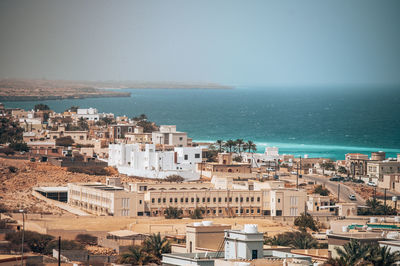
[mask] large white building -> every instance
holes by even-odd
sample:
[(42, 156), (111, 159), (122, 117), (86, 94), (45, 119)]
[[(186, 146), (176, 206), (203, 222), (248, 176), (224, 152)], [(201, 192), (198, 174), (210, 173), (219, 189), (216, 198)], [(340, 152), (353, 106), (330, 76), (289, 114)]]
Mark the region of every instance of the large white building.
[(93, 121), (97, 121), (105, 117), (114, 117), (114, 115), (109, 113), (108, 114), (104, 113), (98, 113), (98, 110), (95, 108), (88, 108), (86, 109), (77, 109), (77, 113), (73, 116), (76, 117), (78, 119), (82, 118), (86, 120)]
[(196, 164), (202, 162), (202, 150), (198, 147), (175, 147), (173, 151), (162, 151), (156, 150), (156, 144), (147, 144), (143, 145), (139, 144), (111, 144), (109, 147), (109, 156), (108, 165), (117, 167), (119, 172), (124, 174), (149, 178), (165, 178), (171, 175), (179, 175), (188, 180), (194, 180), (199, 179), (200, 175), (196, 171)]

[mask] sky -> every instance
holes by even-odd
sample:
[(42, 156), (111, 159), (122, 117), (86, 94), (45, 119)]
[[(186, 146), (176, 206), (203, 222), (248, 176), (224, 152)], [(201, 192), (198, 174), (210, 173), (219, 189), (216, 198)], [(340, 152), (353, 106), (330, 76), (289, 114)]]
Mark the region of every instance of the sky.
[(78, 80), (116, 80), (149, 81), (212, 82), (230, 85), (306, 86), (368, 85), (396, 86), (400, 84), (400, 0), (380, 0), (283, 0), (271, 1), (203, 0), (199, 1), (183, 0), (158, 1), (150, 0), (137, 1), (29, 0), (0, 0), (0, 78), (36, 78)]

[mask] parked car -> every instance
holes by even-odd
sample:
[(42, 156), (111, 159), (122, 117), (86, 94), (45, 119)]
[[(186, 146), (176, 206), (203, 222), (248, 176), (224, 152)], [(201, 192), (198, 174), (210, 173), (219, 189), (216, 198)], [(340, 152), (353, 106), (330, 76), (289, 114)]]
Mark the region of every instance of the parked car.
[(342, 181), (345, 179), (343, 177), (339, 176), (336, 176), (332, 177), (328, 180), (333, 181)]
[(296, 171), (292, 171), (291, 174), (293, 175), (297, 175), (297, 172)]
[(366, 183), (361, 179), (353, 179), (352, 181), (356, 183)]
[(350, 196), (349, 194), (349, 199), (352, 200), (356, 200), (356, 196), (352, 194)]
[(375, 186), (377, 186), (374, 182), (370, 181), (366, 184), (369, 186), (377, 187)]

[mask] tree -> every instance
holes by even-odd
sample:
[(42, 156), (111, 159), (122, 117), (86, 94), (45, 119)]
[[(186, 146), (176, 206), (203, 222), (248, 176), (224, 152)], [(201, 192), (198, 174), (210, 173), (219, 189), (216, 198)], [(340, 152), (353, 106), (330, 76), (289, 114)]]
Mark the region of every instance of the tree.
[(235, 146), (235, 141), (231, 140), (229, 140), (225, 142), (224, 147), (226, 147), (230, 154), (231, 152), (232, 154), (232, 151)]
[(242, 146), (246, 143), (242, 140), (244, 139), (237, 139), (235, 142), (235, 143), (238, 148), (238, 152), (240, 155), (241, 151)]
[(143, 244), (144, 244), (144, 249), (147, 253), (152, 255), (160, 262), (162, 258), (162, 254), (165, 253), (170, 253), (171, 251), (171, 247), (169, 242), (165, 237), (161, 237), (160, 233), (158, 232), (157, 234), (153, 234), (147, 237)]
[(193, 212), (190, 216), (191, 219), (203, 219), (202, 213), (202, 209), (200, 208), (195, 208)]
[(321, 185), (319, 185), (315, 187), (313, 193), (320, 194), (322, 196), (328, 196), (330, 193), (330, 191), (326, 188)]
[[(83, 244), (76, 242), (78, 241), (70, 240), (61, 240), (61, 249), (64, 250), (82, 250), (85, 248)], [(52, 240), (47, 244), (43, 254), (52, 254), (52, 250), (54, 249), (58, 249), (58, 240)]]
[(170, 182), (183, 182), (184, 180), (185, 179), (181, 176), (177, 175), (170, 175), (166, 177), (165, 180), (165, 181)]
[(132, 246), (128, 248), (128, 251), (121, 254), (118, 259), (118, 263), (124, 264), (139, 265), (146, 265), (154, 261), (154, 257), (146, 252), (143, 247), (139, 246)]
[[(45, 253), (48, 245), (54, 238), (53, 236), (42, 234), (32, 231), (25, 231), (25, 235), (24, 236), (27, 249), (33, 252), (38, 253)], [(11, 249), (15, 249), (19, 250), (19, 249), (21, 245), (22, 231), (17, 231), (19, 232), (14, 232), (6, 234), (6, 240), (11, 242), (10, 243)]]
[(64, 111), (68, 112), (70, 111), (71, 112), (77, 112), (77, 111), (79, 108), (79, 106), (73, 106), (75, 105), (72, 106), (68, 109)]
[(27, 143), (26, 143), (22, 141), (20, 141), (16, 142), (10, 143), (9, 147), (16, 151), (23, 151), (27, 152), (29, 151), (29, 147), (28, 147)]
[(321, 167), (325, 170), (329, 170), (334, 171), (335, 169), (335, 164), (334, 166), (333, 162), (325, 162), (321, 164)]
[(366, 201), (366, 204), (368, 208), (362, 208), (358, 209), (358, 215), (393, 215), (397, 213), (397, 211), (392, 207), (388, 205), (384, 206), (381, 201), (380, 201), (375, 198), (371, 198)]
[(249, 153), (251, 152), (255, 152), (256, 150), (256, 145), (253, 141), (249, 140), (244, 144), (244, 148), (243, 149), (248, 151)]
[(317, 231), (318, 229), (317, 223), (310, 214), (306, 213), (302, 213), (301, 215), (294, 220), (294, 225), (300, 227), (298, 228), (302, 231), (306, 231), (307, 228), (311, 229), (313, 231)]
[(233, 159), (233, 161), (238, 162), (239, 162), (239, 163), (243, 161), (243, 157), (241, 156), (235, 156)]
[(368, 254), (369, 250), (367, 245), (363, 245), (358, 241), (351, 239), (352, 240), (341, 247), (335, 247), (335, 249), (338, 255), (345, 264), (346, 265), (355, 265), (359, 260), (363, 258)]
[(78, 121), (77, 123), (79, 130), (84, 131), (88, 130), (89, 128), (89, 126), (87, 122), (84, 118), (81, 117)]
[(69, 136), (65, 136), (67, 137), (61, 137), (56, 139), (56, 145), (59, 146), (68, 147), (73, 145), (74, 143), (73, 139)]
[(75, 241), (84, 245), (96, 245), (97, 243), (97, 237), (89, 234), (78, 234), (75, 239)]
[(41, 111), (46, 110), (50, 110), (49, 106), (45, 104), (37, 104), (34, 106), (34, 110), (37, 111), (37, 110)]
[(342, 174), (346, 174), (347, 172), (346, 168), (342, 166), (339, 166), (338, 168), (338, 172)]
[(391, 252), (391, 249), (386, 246), (372, 245), (370, 247), (366, 257), (366, 261), (370, 262), (375, 266), (388, 266), (393, 265), (397, 262), (400, 261), (400, 252), (398, 251)]
[(279, 234), (271, 238), (267, 237), (264, 241), (265, 244), (274, 245), (285, 246), (289, 246), (293, 248), (299, 249), (303, 249), (318, 248), (318, 243), (309, 233), (305, 232), (284, 232), (286, 233)]
[(15, 152), (12, 148), (8, 147), (3, 147), (5, 148), (0, 149), (0, 153), (4, 153), (6, 156), (10, 155), (14, 155), (15, 153)]
[(168, 219), (181, 219), (182, 217), (182, 211), (175, 207), (169, 206), (171, 207), (168, 207), (165, 211), (165, 218)]
[(23, 137), (23, 129), (16, 122), (4, 117), (0, 117), (0, 144), (18, 142), (18, 141), (22, 141)]
[(218, 152), (221, 153), (222, 152), (222, 148), (224, 144), (223, 140), (217, 140), (216, 143), (218, 146), (219, 147)]

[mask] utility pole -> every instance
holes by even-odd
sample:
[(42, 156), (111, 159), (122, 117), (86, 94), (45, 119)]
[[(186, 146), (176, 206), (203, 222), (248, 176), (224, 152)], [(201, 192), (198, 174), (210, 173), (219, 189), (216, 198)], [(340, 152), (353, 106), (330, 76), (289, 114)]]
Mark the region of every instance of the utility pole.
[(25, 227), (25, 211), (23, 210), (19, 210), (20, 213), (22, 213), (23, 223), (22, 234), (22, 238), (21, 255), (21, 266), (23, 266), (23, 261), (24, 261), (23, 257), (24, 253), (24, 243)]
[(384, 192), (384, 213), (385, 217), (387, 213), (386, 198), (386, 190), (387, 190), (385, 187)]
[(299, 172), (299, 167), (297, 162), (296, 165), (297, 174), (296, 183), (296, 187), (298, 190), (298, 186)]
[(61, 266), (61, 236), (59, 236), (58, 243), (58, 266)]
[(340, 201), (340, 182), (338, 185), (338, 204)]

